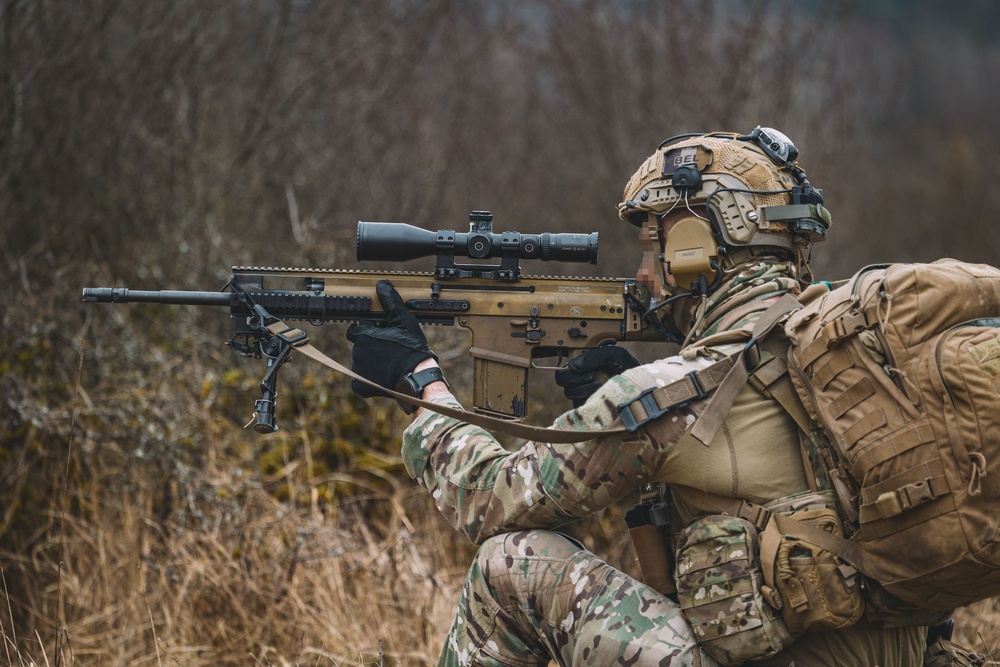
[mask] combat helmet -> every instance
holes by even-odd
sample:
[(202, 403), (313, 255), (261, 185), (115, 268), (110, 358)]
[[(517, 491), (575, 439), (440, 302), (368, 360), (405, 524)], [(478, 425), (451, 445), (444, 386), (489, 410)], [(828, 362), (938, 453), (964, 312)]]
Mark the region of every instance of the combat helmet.
[[(775, 129), (757, 126), (750, 134), (717, 132), (678, 135), (665, 140), (630, 178), (618, 209), (621, 218), (640, 228), (644, 250), (643, 267), (661, 297), (657, 309), (680, 297), (709, 294), (722, 283), (725, 271), (763, 254), (793, 259), (801, 281), (812, 280), (807, 266), (811, 245), (824, 240), (832, 220), (829, 212), (823, 205), (822, 191), (812, 186), (797, 162), (798, 150), (789, 138)], [(661, 238), (660, 224), (665, 215), (681, 210), (688, 214), (674, 224), (665, 238)], [(668, 285), (664, 271), (671, 273), (676, 284)]]

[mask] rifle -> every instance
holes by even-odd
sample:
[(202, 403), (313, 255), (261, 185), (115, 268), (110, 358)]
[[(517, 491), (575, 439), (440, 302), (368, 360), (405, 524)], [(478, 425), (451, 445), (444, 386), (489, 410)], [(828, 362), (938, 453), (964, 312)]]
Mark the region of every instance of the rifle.
[[(304, 334), (301, 330), (273, 326), (283, 321), (303, 321), (317, 326), (327, 322), (385, 323), (385, 316), (375, 295), (376, 282), (389, 279), (422, 325), (459, 326), (472, 332), (473, 406), (476, 412), (518, 422), (527, 416), (526, 396), (529, 368), (554, 369), (575, 352), (620, 340), (642, 340), (652, 337), (642, 318), (649, 303), (649, 295), (634, 279), (537, 276), (521, 274), (520, 259), (597, 263), (598, 234), (550, 234), (492, 233), (492, 215), (487, 211), (473, 211), (468, 234), (445, 229), (433, 232), (402, 223), (358, 222), (356, 250), (358, 260), (403, 261), (436, 255), (434, 272), (419, 272), (234, 266), (230, 280), (220, 291), (146, 291), (123, 288), (84, 287), (83, 302), (115, 303), (146, 302), (177, 305), (228, 306), (236, 330), (226, 345), (243, 356), (266, 359), (266, 369), (261, 384), (262, 398), (256, 402), (255, 432), (270, 433), (277, 430), (275, 419), (276, 378), (279, 369)], [(500, 258), (500, 264), (456, 263), (456, 257), (484, 260)], [(291, 281), (291, 287), (271, 287), (272, 282)], [(556, 357), (555, 365), (539, 361)]]

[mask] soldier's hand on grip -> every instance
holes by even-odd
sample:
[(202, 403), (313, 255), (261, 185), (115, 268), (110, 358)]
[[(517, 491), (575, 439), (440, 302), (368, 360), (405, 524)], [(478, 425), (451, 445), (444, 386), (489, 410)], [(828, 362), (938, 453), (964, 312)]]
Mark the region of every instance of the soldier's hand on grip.
[[(354, 344), (352, 352), (352, 371), (384, 387), (395, 388), (402, 377), (411, 372), (424, 359), (437, 357), (431, 350), (415, 316), (408, 310), (399, 294), (388, 280), (381, 280), (376, 285), (376, 294), (387, 317), (385, 326), (354, 324), (347, 329), (347, 339)], [(389, 396), (384, 392), (357, 380), (351, 381), (351, 390), (362, 397)]]
[(565, 369), (561, 369), (555, 372), (554, 377), (556, 384), (563, 388), (565, 396), (572, 401), (574, 407), (579, 407), (610, 378), (626, 370), (640, 365), (637, 359), (625, 348), (609, 345), (589, 350), (571, 360)]

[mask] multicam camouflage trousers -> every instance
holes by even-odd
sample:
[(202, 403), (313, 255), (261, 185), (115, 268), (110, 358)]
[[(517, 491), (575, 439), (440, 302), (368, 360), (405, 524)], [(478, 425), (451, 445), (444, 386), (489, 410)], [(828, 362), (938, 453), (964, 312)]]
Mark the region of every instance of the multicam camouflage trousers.
[(530, 530), (496, 536), (484, 542), (468, 575), (455, 618), (437, 665), (451, 667), (463, 665), (545, 666), (552, 660), (561, 665), (643, 665), (715, 667), (717, 663), (702, 653), (677, 605), (661, 594), (617, 570), (562, 535), (550, 531)]

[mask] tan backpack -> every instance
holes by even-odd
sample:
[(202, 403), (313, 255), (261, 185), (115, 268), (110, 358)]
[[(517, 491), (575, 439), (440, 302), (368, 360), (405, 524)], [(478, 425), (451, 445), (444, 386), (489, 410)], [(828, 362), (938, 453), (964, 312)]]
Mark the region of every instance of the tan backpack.
[(948, 610), (1000, 594), (1000, 269), (942, 259), (932, 264), (898, 264), (867, 267), (840, 287), (812, 288), (803, 295), (804, 307), (791, 315), (784, 328), (792, 343), (787, 360), (792, 381), (811, 418), (823, 427), (831, 445), (823, 455), (838, 485), (849, 496), (841, 503), (856, 531), (848, 542), (856, 566), (898, 598), (928, 610)]

